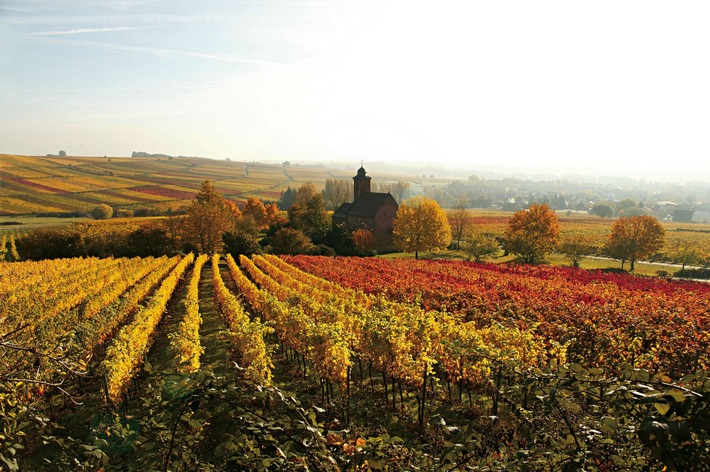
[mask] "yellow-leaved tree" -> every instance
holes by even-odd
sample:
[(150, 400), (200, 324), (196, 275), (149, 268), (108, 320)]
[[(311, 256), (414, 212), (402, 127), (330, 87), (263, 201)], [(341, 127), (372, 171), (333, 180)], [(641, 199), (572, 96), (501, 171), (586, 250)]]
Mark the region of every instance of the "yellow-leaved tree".
[(622, 261), (622, 269), (626, 260), (630, 261), (631, 265), (630, 271), (634, 270), (636, 260), (650, 256), (662, 249), (665, 243), (665, 231), (662, 225), (655, 217), (642, 215), (620, 218), (611, 227), (612, 232), (607, 243), (604, 248), (604, 252), (609, 256)]
[(221, 251), (223, 244), (222, 238), (223, 234), (233, 227), (239, 215), (237, 207), (226, 200), (214, 187), (208, 179), (202, 183), (202, 187), (189, 207), (185, 224), (185, 239), (196, 247), (200, 253), (212, 254)]
[(531, 264), (537, 263), (544, 259), (545, 255), (556, 249), (559, 244), (559, 219), (556, 213), (546, 204), (533, 204), (527, 209), (518, 211), (510, 218), (505, 231), (505, 248), (511, 253), (520, 255), (524, 262)]
[(401, 204), (394, 219), (393, 233), (395, 246), (404, 252), (414, 252), (417, 259), (420, 251), (436, 251), (447, 248), (451, 241), (451, 230), (447, 216), (435, 200), (424, 197), (415, 197)]
[(266, 229), (269, 225), (269, 219), (266, 207), (261, 200), (251, 196), (246, 202), (242, 210), (243, 215), (253, 217), (256, 224), (259, 229)]

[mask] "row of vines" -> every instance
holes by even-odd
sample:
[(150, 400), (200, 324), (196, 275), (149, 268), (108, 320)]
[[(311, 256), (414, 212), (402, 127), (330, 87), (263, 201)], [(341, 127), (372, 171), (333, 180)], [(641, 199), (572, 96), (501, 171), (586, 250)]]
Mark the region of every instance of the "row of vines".
[[(111, 466), (118, 442), (144, 455), (133, 463), (123, 452), (121, 467), (142, 467), (154, 459), (163, 462), (162, 470), (196, 470), (217, 465), (253, 470), (473, 470), (710, 470), (708, 346), (709, 287), (558, 268), (299, 256), (283, 259), (268, 255), (248, 257), (190, 256), (169, 258), (79, 259), (0, 264), (0, 398), (5, 429), (0, 448), (0, 467), (17, 471), (19, 451), (34, 441), (22, 438), (40, 416), (28, 421), (28, 405), (46, 402), (51, 410), (53, 395), (79, 399), (85, 381), (113, 420), (82, 450)], [(166, 337), (174, 354), (175, 377), (189, 381), (168, 398), (165, 373), (157, 372), (145, 360), (166, 312), (182, 313)], [(204, 367), (203, 308), (213, 305), (225, 328), (222, 334), (234, 355), (218, 375)], [(205, 299), (206, 282), (214, 299)], [(142, 393), (130, 400), (133, 387)], [(145, 455), (153, 446), (158, 456)]]

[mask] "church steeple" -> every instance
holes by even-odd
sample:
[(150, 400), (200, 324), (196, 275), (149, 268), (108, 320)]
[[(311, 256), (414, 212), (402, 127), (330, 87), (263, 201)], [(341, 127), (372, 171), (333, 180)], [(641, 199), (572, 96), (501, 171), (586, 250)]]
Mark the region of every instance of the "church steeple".
[(354, 201), (364, 194), (371, 192), (371, 177), (367, 176), (364, 168), (361, 162), (361, 167), (359, 168), (355, 177), (353, 177), (354, 183)]

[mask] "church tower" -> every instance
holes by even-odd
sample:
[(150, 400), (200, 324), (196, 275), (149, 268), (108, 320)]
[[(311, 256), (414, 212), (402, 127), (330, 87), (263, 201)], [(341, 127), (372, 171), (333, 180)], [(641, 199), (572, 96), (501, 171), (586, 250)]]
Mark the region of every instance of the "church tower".
[(355, 177), (353, 177), (354, 183), (354, 201), (363, 195), (371, 192), (371, 177), (367, 176), (364, 168), (361, 163), (361, 167), (359, 168)]

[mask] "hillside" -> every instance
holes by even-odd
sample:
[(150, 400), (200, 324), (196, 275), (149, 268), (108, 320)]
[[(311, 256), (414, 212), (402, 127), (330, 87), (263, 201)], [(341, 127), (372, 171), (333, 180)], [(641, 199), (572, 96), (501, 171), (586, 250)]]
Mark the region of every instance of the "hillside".
[(296, 188), (309, 180), (320, 187), (327, 177), (351, 177), (342, 173), (321, 167), (287, 166), (193, 158), (117, 157), (62, 157), (58, 156), (36, 157), (0, 154), (0, 215), (60, 214), (85, 213), (102, 202), (119, 209), (134, 210), (148, 209), (162, 211), (179, 208), (193, 199), (203, 180), (212, 179), (216, 188), (229, 199), (241, 201), (253, 196), (268, 201), (275, 201), (288, 186)]

